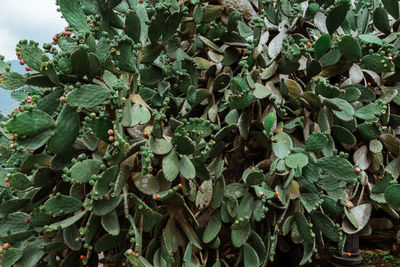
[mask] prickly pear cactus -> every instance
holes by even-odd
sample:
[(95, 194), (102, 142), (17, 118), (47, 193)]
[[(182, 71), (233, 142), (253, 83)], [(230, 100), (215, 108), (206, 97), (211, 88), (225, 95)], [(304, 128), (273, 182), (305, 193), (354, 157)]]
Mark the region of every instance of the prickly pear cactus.
[(308, 264), (327, 241), (335, 243), (342, 253), (347, 234), (370, 232), (368, 223), (373, 204), (398, 218), (400, 210), (399, 188), (400, 150), (400, 41), (398, 34), (399, 5), (397, 1), (292, 1), (244, 1), (246, 5), (238, 5), (235, 1), (117, 0), (57, 0), (59, 10), (69, 25), (41, 49), (35, 41), (21, 40), (16, 48), (17, 56), (28, 72), (25, 76), (14, 72), (4, 58), (0, 57), (0, 85), (22, 103), (0, 123), (0, 239), (1, 266), (62, 266), (107, 264), (119, 266), (265, 266), (276, 259), (278, 249), (287, 252), (291, 247), (300, 246), (304, 254), (298, 265)]

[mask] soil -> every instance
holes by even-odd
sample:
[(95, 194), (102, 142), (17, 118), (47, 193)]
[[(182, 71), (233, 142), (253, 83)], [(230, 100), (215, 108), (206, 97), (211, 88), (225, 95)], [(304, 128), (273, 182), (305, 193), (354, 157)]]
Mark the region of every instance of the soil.
[(384, 250), (376, 249), (374, 250), (361, 250), (361, 255), (362, 255), (364, 259), (363, 263), (364, 265), (362, 266), (377, 267), (383, 267), (400, 266), (400, 257), (391, 255), (389, 250)]

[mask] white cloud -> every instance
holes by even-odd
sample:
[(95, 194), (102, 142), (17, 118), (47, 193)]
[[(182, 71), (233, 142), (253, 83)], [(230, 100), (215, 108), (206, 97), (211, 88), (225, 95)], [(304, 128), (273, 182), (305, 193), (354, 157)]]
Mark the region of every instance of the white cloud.
[(55, 4), (55, 0), (0, 0), (0, 54), (5, 56), (7, 61), (8, 60), (16, 59), (15, 50), (15, 46), (19, 40), (23, 39), (34, 40), (40, 43), (51, 42), (54, 34), (61, 32), (67, 23), (61, 18), (61, 14), (56, 11), (57, 7)]
[(0, 26), (0, 37), (1, 35), (0, 42), (0, 55), (6, 56), (5, 57), (7, 61), (16, 57), (15, 52), (15, 45), (19, 40), (19, 38), (11, 32), (6, 29), (5, 29)]

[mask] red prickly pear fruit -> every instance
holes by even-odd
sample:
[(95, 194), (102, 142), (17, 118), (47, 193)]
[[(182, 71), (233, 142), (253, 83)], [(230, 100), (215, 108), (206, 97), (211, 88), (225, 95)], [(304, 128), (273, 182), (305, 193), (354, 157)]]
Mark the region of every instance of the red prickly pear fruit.
[(355, 173), (358, 174), (361, 172), (361, 169), (358, 167), (357, 166), (354, 170)]
[(25, 61), (24, 60), (20, 60), (19, 64), (20, 62), (20, 65), (25, 65)]
[(32, 69), (28, 66), (26, 66), (25, 69), (26, 71), (30, 71)]
[(25, 223), (27, 224), (31, 221), (28, 219), (29, 218), (25, 219)]
[(4, 180), (7, 184), (10, 180), (7, 176)]
[(5, 243), (4, 245), (3, 243), (3, 249), (6, 250), (10, 247), (10, 244), (9, 243)]

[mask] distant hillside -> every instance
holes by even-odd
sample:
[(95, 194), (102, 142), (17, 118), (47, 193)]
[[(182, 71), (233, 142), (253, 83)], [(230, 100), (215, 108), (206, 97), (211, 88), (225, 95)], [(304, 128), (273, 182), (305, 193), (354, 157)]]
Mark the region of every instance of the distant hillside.
[[(0, 112), (4, 114), (5, 114), (12, 111), (12, 109), (16, 107), (19, 103), (13, 99), (12, 99), (10, 95), (12, 91), (6, 90), (0, 87)], [(10, 61), (12, 65), (12, 69), (17, 72), (21, 73), (25, 73), (26, 72), (23, 66), (20, 65), (18, 60), (13, 60), (11, 61)]]

